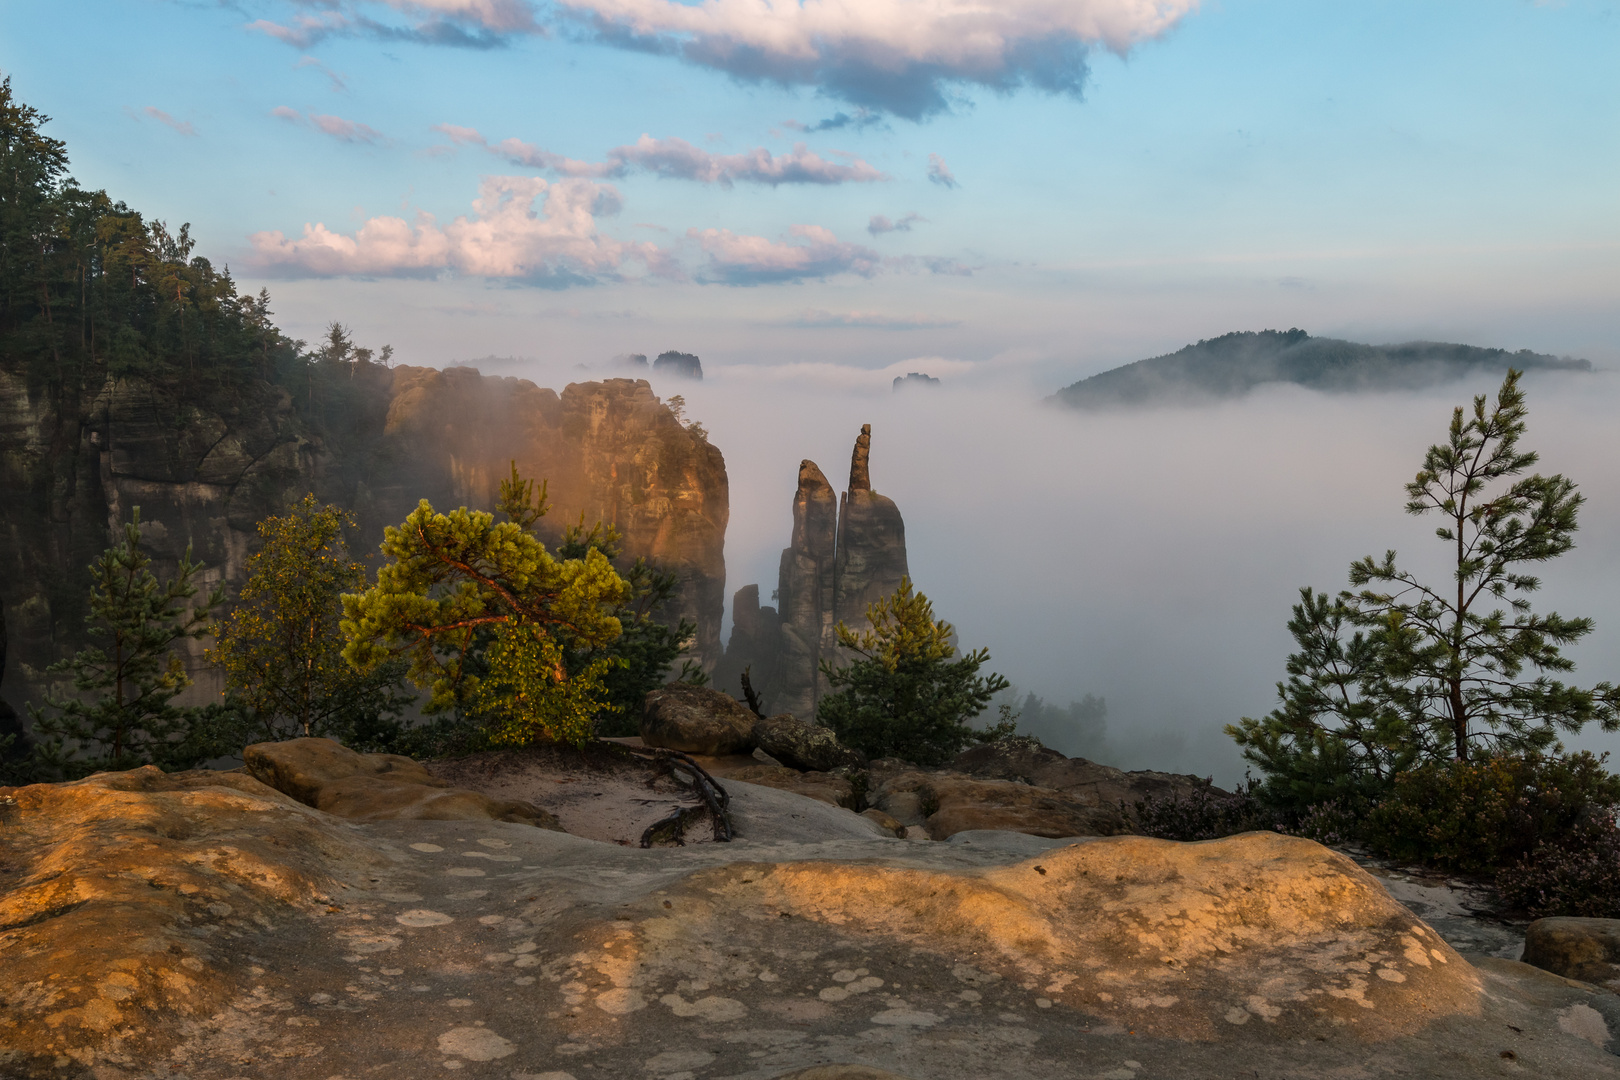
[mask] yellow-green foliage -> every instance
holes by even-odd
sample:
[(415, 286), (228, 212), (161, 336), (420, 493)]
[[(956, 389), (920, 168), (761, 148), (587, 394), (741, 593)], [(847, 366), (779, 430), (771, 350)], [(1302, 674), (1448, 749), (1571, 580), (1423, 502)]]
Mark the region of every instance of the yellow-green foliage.
[[(482, 714), (495, 732), (510, 740), (540, 736), (583, 743), (591, 731), (579, 714), (603, 698), (601, 675), (607, 668), (594, 665), (569, 677), (553, 634), (564, 631), (572, 642), (601, 646), (617, 638), (622, 628), (611, 610), (627, 598), (630, 588), (600, 551), (591, 548), (582, 559), (557, 560), (523, 524), (513, 521), (496, 523), (492, 514), (462, 508), (443, 515), (424, 500), (400, 527), (386, 529), (382, 552), (388, 562), (379, 572), (377, 584), (363, 594), (344, 596), (345, 658), (364, 671), (398, 654), (409, 660), (412, 681), (431, 691), (430, 710), (460, 706)], [(476, 671), (478, 655), (487, 665), (487, 672)]]

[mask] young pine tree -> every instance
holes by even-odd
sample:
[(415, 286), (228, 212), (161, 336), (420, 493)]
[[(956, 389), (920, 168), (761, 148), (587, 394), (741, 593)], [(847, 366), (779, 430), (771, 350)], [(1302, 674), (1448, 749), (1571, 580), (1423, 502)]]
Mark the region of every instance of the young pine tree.
[(1349, 577), (1353, 588), (1333, 598), (1305, 589), (1288, 626), (1300, 648), (1288, 661), (1289, 682), (1278, 685), (1280, 707), (1261, 720), (1246, 718), (1227, 731), (1268, 777), (1268, 791), (1281, 801), (1306, 803), (1337, 794), (1384, 791), (1395, 776), (1425, 762), (1471, 759), (1478, 751), (1540, 751), (1595, 720), (1606, 730), (1620, 729), (1620, 693), (1608, 682), (1583, 690), (1552, 677), (1574, 669), (1561, 650), (1592, 632), (1592, 620), (1532, 612), (1529, 596), (1541, 583), (1528, 569), (1570, 551), (1582, 497), (1564, 475), (1523, 475), (1539, 458), (1519, 445), (1527, 413), (1517, 371), (1509, 371), (1492, 407), (1484, 395), (1474, 398), (1472, 413), (1455, 409), (1446, 442), (1429, 447), (1416, 478), (1406, 486), (1408, 513), (1441, 517), (1435, 535), (1448, 547), (1450, 579), (1432, 583), (1397, 565), (1395, 551), (1353, 562)]
[(274, 740), (303, 736), (325, 736), (347, 743), (370, 745), (397, 726), (396, 718), (412, 699), (400, 690), (404, 664), (394, 661), (362, 673), (342, 658), (345, 641), (340, 628), (343, 593), (363, 591), (367, 584), (364, 568), (350, 557), (345, 536), (354, 523), (338, 506), (321, 506), (311, 494), (283, 515), (266, 518), (257, 526), (264, 546), (247, 561), (249, 574), (238, 607), (214, 629), (216, 644), (208, 658), (224, 668), (230, 705), (243, 716), (246, 738)]
[(194, 604), (199, 591), (194, 582), (203, 567), (192, 561), (189, 547), (173, 579), (164, 584), (150, 570), (150, 559), (141, 548), (140, 509), (135, 508), (121, 542), (109, 549), (89, 567), (93, 579), (87, 623), (91, 637), (99, 642), (46, 669), (52, 673), (71, 674), (72, 697), (46, 697), (44, 707), (30, 707), (40, 762), (49, 772), (68, 777), (155, 764), (166, 769), (187, 768), (231, 749), (221, 743), (224, 713), (217, 707), (177, 707), (172, 700), (191, 683), (174, 648), (182, 641), (206, 636), (213, 608), (224, 599), (219, 587)]
[(982, 713), (994, 695), (1010, 685), (1001, 675), (980, 676), (979, 670), (990, 658), (986, 648), (955, 658), (951, 624), (934, 619), (932, 605), (924, 594), (914, 593), (910, 580), (904, 578), (896, 592), (868, 607), (869, 629), (858, 634), (842, 623), (837, 626), (838, 643), (861, 658), (850, 665), (836, 668), (822, 660), (821, 669), (835, 691), (821, 700), (816, 719), (834, 730), (840, 741), (870, 757), (900, 757), (921, 765), (942, 765), (967, 745), (993, 735), (1011, 734), (1015, 723), (1009, 707), (1003, 707), (1003, 721), (988, 733), (970, 727), (968, 721)]

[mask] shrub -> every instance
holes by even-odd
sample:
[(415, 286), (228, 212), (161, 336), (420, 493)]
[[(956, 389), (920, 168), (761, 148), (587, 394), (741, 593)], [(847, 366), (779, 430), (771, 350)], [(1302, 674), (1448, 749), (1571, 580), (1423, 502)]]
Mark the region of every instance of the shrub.
[(1534, 917), (1565, 916), (1600, 918), (1620, 918), (1620, 830), (1611, 814), (1594, 814), (1575, 828), (1562, 842), (1542, 839), (1528, 856), (1499, 874), (1496, 883), (1499, 894), (1508, 906)]
[(1278, 816), (1256, 798), (1256, 786), (1252, 781), (1232, 793), (1222, 792), (1207, 781), (1190, 793), (1157, 800), (1150, 796), (1134, 804), (1134, 816), (1138, 829), (1146, 836), (1186, 842), (1208, 840), (1250, 831), (1280, 830)]
[(1559, 845), (1579, 826), (1620, 806), (1620, 779), (1604, 770), (1605, 759), (1583, 752), (1571, 755), (1525, 752), (1499, 755), (1482, 761), (1457, 761), (1431, 764), (1396, 777), (1390, 796), (1371, 811), (1366, 822), (1366, 839), (1375, 850), (1400, 860), (1425, 863), (1463, 873), (1494, 873), (1531, 855), (1540, 844)]

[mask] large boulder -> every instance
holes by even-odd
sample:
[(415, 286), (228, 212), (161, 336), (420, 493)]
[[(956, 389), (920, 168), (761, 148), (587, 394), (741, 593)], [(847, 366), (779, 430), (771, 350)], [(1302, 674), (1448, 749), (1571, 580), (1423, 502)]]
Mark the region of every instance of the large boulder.
[(1527, 930), (1523, 955), (1523, 962), (1565, 977), (1605, 986), (1620, 992), (1620, 919), (1553, 917), (1534, 921)]
[(788, 767), (761, 763), (730, 771), (726, 778), (791, 792), (832, 805), (854, 810), (857, 803), (857, 795), (852, 781), (845, 777), (823, 772), (802, 772)]
[(252, 744), (243, 751), (246, 769), (255, 779), (309, 806), (342, 817), (358, 820), (418, 819), (423, 820), (499, 820), (562, 831), (554, 815), (525, 801), (493, 799), (475, 791), (450, 787), (412, 759), (398, 755), (363, 754), (325, 738), (302, 738), (281, 742)]
[(644, 744), (707, 756), (720, 756), (750, 752), (754, 747), (754, 715), (738, 701), (722, 692), (685, 683), (675, 683), (648, 693), (639, 732)]
[(1118, 806), (1088, 805), (1067, 794), (1014, 781), (984, 780), (955, 774), (909, 771), (888, 778), (868, 797), (872, 804), (906, 826), (924, 825), (932, 839), (945, 840), (956, 833), (971, 830), (1002, 830), (1053, 838), (1089, 836), (1108, 836), (1131, 831)]
[(840, 743), (831, 729), (821, 725), (804, 722), (789, 714), (780, 714), (755, 721), (752, 730), (757, 747), (784, 765), (797, 770), (826, 772), (841, 767), (859, 767), (862, 763), (862, 756)]

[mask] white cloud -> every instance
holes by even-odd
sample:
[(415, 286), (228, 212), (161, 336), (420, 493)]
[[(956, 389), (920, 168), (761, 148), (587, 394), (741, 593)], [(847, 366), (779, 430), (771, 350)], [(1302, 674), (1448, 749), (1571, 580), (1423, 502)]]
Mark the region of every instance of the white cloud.
[(869, 277), (879, 272), (883, 261), (876, 252), (856, 244), (841, 241), (827, 228), (803, 224), (790, 226), (789, 235), (797, 242), (775, 241), (763, 237), (736, 234), (724, 229), (688, 230), (688, 236), (697, 241), (708, 257), (708, 263), (698, 275), (700, 280), (733, 285), (753, 285), (823, 278), (847, 272)]
[(1084, 52), (1099, 45), (1123, 56), (1136, 44), (1161, 36), (1198, 8), (1199, 0), (860, 0), (707, 0), (699, 5), (670, 0), (557, 0), (613, 43), (657, 48), (746, 79), (818, 86), (849, 101), (916, 118), (947, 108), (943, 85), (958, 81), (1003, 90), (1025, 85), (1055, 92), (1078, 93), (1085, 76)]
[[(280, 230), (260, 232), (251, 237), (256, 263), (264, 270), (291, 276), (430, 276), (446, 271), (493, 278), (524, 279), (537, 284), (559, 286), (616, 276), (627, 262), (638, 261), (653, 273), (674, 274), (674, 265), (651, 243), (625, 243), (599, 233), (595, 218), (618, 211), (619, 195), (611, 186), (578, 180), (548, 181), (534, 177), (485, 176), (472, 212), (441, 228), (430, 214), (419, 214), (414, 224), (395, 216), (372, 217), (352, 235), (333, 232), (322, 223), (306, 224), (301, 237), (289, 239)], [(535, 202), (543, 198), (542, 210), (536, 213)]]

